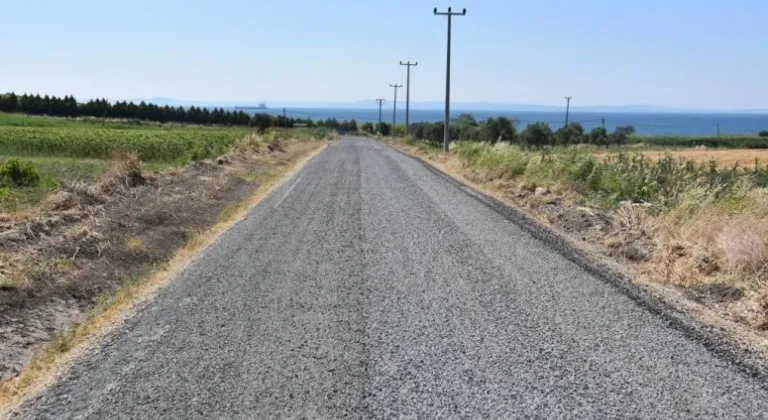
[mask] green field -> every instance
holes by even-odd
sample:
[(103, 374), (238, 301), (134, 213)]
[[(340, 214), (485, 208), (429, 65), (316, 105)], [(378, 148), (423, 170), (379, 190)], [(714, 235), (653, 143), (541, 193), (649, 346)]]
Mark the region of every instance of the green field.
[(60, 118), (49, 118), (0, 114), (0, 155), (9, 155), (22, 157), (35, 156), (46, 156), (109, 159), (122, 152), (136, 152), (144, 162), (173, 162), (178, 163), (216, 156), (226, 151), (236, 139), (248, 133), (246, 128), (186, 126), (169, 126), (153, 124), (132, 124), (125, 122), (102, 122), (75, 120)]
[(120, 120), (53, 118), (0, 113), (0, 166), (13, 159), (31, 164), (39, 175), (39, 180), (32, 185), (20, 185), (8, 177), (0, 177), (0, 211), (11, 211), (32, 207), (52, 191), (69, 182), (78, 181), (94, 182), (105, 172), (112, 159), (122, 153), (133, 152), (138, 154), (148, 169), (159, 169), (219, 155), (227, 151), (234, 142), (248, 133), (246, 128), (208, 127), (189, 125), (165, 124)]

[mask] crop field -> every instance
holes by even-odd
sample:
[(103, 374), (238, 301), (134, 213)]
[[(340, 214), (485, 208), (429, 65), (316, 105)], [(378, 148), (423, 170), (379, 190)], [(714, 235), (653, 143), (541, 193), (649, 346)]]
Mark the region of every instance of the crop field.
[(179, 162), (202, 159), (220, 154), (227, 150), (237, 138), (244, 136), (248, 130), (244, 128), (186, 126), (162, 126), (154, 124), (129, 124), (125, 122), (100, 122), (72, 120), (56, 118), (32, 117), (0, 114), (0, 155), (27, 156), (47, 156), (109, 159), (122, 152), (136, 152), (143, 161), (166, 162)]
[[(235, 141), (247, 134), (248, 128), (212, 127), (172, 124), (161, 125), (154, 123), (118, 120), (53, 118), (0, 113), (0, 212), (19, 210), (33, 206), (52, 191), (67, 183), (77, 181), (93, 181), (102, 175), (115, 157), (127, 153), (136, 153), (148, 168), (157, 169), (216, 156), (226, 152)], [(10, 169), (10, 162), (19, 162), (21, 166)], [(27, 179), (23, 171), (31, 172), (32, 178)]]
[[(756, 166), (765, 166), (768, 162), (768, 149), (703, 149), (699, 148), (671, 149), (664, 148), (660, 149), (631, 150), (630, 153), (640, 153), (652, 161), (657, 161), (666, 157), (670, 157), (687, 161), (691, 161), (697, 164), (708, 164), (711, 162), (715, 163), (718, 167), (732, 167), (736, 165), (743, 168), (748, 168)], [(595, 156), (600, 157), (617, 156), (616, 152), (596, 152)]]
[(660, 147), (691, 148), (702, 146), (709, 148), (740, 149), (768, 149), (768, 137), (762, 137), (755, 135), (728, 135), (730, 136), (714, 137), (678, 136), (632, 136), (628, 138), (629, 143), (640, 144), (649, 146)]

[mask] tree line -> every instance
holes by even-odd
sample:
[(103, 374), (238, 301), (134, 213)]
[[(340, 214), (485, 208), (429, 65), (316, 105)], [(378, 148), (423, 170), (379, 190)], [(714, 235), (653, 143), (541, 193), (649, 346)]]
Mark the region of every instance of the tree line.
[[(548, 123), (540, 122), (529, 124), (522, 132), (518, 131), (515, 121), (505, 117), (491, 118), (478, 122), (471, 114), (463, 114), (451, 122), (450, 138), (452, 142), (458, 140), (487, 142), (493, 144), (500, 142), (514, 143), (532, 147), (580, 144), (593, 144), (597, 145), (624, 144), (635, 131), (633, 126), (617, 127), (615, 131), (609, 133), (604, 127), (597, 127), (587, 133), (580, 123), (572, 123), (553, 132)], [(427, 122), (411, 124), (409, 131), (414, 138), (438, 145), (443, 143), (444, 124), (440, 122), (431, 123)]]
[(273, 127), (291, 128), (300, 127), (322, 127), (344, 133), (355, 133), (359, 131), (359, 127), (357, 123), (354, 119), (340, 121), (335, 118), (313, 120), (310, 118), (294, 118), (281, 115), (274, 116), (266, 113), (256, 113), (251, 119), (249, 125), (261, 132)]
[[(219, 108), (161, 106), (143, 101), (138, 103), (123, 101), (111, 102), (105, 99), (93, 99), (81, 104), (71, 95), (61, 97), (9, 93), (0, 96), (0, 111), (63, 117), (74, 117), (117, 118), (152, 121), (162, 123), (173, 122), (206, 125), (247, 125), (263, 131), (273, 127), (323, 127), (345, 133), (363, 131), (371, 134), (380, 133), (385, 136), (405, 134), (403, 126), (393, 126), (383, 122), (379, 125), (367, 122), (359, 126), (355, 120), (342, 121), (332, 118), (321, 120), (294, 118), (281, 115), (275, 116), (266, 113), (250, 115), (242, 111), (231, 111)], [(483, 141), (491, 143), (502, 142), (517, 143), (530, 146), (561, 145), (587, 143), (599, 145), (622, 144), (635, 132), (633, 126), (618, 127), (612, 134), (600, 126), (587, 133), (579, 123), (573, 123), (554, 131), (545, 123), (532, 123), (519, 133), (515, 121), (505, 117), (493, 118), (478, 122), (471, 114), (462, 114), (451, 123), (451, 140)], [(412, 123), (408, 133), (417, 139), (441, 145), (443, 139), (443, 122)]]
[(181, 107), (161, 106), (143, 101), (137, 104), (133, 102), (119, 101), (112, 103), (105, 99), (96, 99), (83, 103), (77, 102), (74, 96), (67, 95), (62, 98), (48, 95), (17, 95), (13, 93), (0, 94), (0, 112), (17, 113), (63, 117), (86, 117), (142, 120), (163, 123), (171, 122), (207, 125), (247, 125), (262, 131), (274, 127), (292, 128), (297, 127), (323, 127), (342, 132), (357, 132), (359, 128), (356, 121), (339, 121), (335, 119), (317, 120), (287, 117), (281, 115), (275, 116), (263, 113), (252, 116), (242, 111), (231, 111), (216, 107), (212, 109), (201, 107)]
[(93, 99), (81, 104), (72, 96), (68, 95), (63, 97), (34, 95), (9, 93), (4, 95), (0, 95), (0, 111), (7, 112), (16, 112), (34, 115), (44, 115), (62, 117), (78, 117), (115, 118), (131, 119), (153, 121), (163, 123), (169, 122), (188, 123), (208, 125), (248, 125), (251, 119), (250, 115), (241, 111), (229, 111), (219, 107), (211, 109), (193, 106), (187, 108), (181, 107), (161, 106), (143, 101), (137, 104), (133, 102), (119, 101), (113, 103), (105, 99)]

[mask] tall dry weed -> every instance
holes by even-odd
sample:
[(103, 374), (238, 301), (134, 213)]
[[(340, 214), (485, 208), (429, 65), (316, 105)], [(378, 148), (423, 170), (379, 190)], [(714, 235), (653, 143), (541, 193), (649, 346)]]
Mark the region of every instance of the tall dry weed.
[(762, 280), (768, 273), (768, 225), (766, 221), (757, 219), (751, 215), (745, 214), (734, 219), (726, 224), (716, 237), (716, 245), (723, 258), (724, 265), (730, 272), (735, 274), (739, 273), (753, 275)]

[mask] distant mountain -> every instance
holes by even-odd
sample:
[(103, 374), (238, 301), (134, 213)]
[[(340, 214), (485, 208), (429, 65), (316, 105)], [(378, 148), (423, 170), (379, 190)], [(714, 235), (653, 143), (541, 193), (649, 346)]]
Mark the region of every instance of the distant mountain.
[[(314, 101), (256, 100), (233, 101), (189, 100), (161, 97), (130, 99), (135, 102), (145, 101), (161, 105), (177, 106), (230, 107), (255, 107), (264, 102), (270, 109), (289, 108), (310, 108), (373, 109), (378, 107), (373, 99), (348, 102)], [(645, 104), (637, 104), (635, 105), (621, 105), (587, 106), (572, 105), (571, 110), (575, 112), (589, 112), (642, 113), (768, 113), (768, 109), (699, 109), (664, 107)], [(563, 111), (566, 105), (506, 104), (487, 102), (451, 102), (451, 109), (457, 111), (526, 111)], [(411, 109), (428, 110), (443, 109), (445, 103), (441, 101), (411, 101), (410, 105)], [(397, 102), (404, 104), (404, 99)]]

